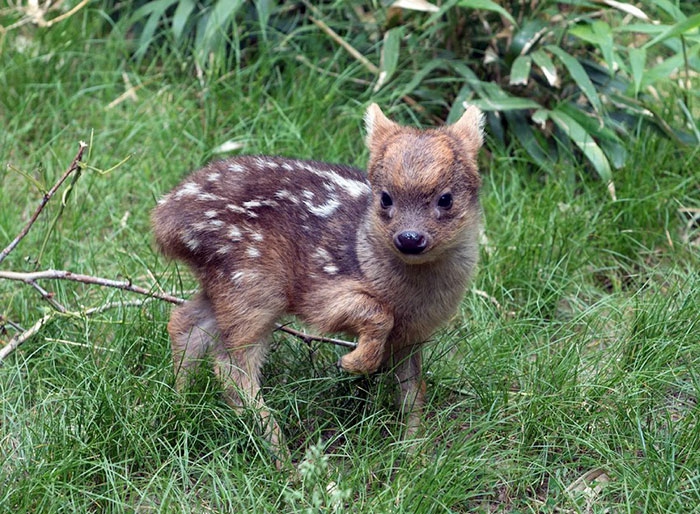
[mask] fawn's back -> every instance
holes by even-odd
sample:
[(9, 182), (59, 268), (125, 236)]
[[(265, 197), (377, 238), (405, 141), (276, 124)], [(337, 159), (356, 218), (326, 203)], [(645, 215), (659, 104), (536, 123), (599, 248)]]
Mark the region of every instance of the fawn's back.
[(255, 276), (282, 289), (290, 305), (316, 282), (339, 277), (360, 277), (360, 270), (355, 248), (358, 221), (363, 218), (370, 204), (371, 192), (365, 176), (358, 170), (349, 167), (311, 161), (259, 156), (244, 156), (212, 163), (188, 177), (180, 186), (161, 200), (154, 214), (154, 221), (157, 241), (166, 254), (190, 264), (200, 280), (206, 282), (226, 281), (232, 287)]

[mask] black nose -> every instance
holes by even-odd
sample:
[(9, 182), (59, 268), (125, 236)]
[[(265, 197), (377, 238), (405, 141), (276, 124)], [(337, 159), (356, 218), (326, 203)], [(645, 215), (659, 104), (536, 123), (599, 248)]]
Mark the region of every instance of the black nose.
[(398, 250), (405, 254), (419, 254), (427, 247), (427, 238), (422, 234), (415, 231), (405, 231), (398, 234), (394, 237), (394, 244)]

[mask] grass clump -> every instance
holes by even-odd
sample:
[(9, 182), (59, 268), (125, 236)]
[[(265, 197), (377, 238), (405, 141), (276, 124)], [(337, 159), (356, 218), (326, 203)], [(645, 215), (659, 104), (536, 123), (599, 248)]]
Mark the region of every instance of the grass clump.
[[(160, 303), (110, 310), (95, 317), (59, 316), (0, 365), (0, 507), (15, 512), (107, 511), (336, 512), (693, 512), (700, 500), (698, 409), (700, 354), (700, 261), (698, 249), (698, 154), (643, 131), (644, 137), (627, 145), (628, 163), (615, 174), (616, 202), (578, 159), (539, 170), (521, 147), (492, 145), (483, 160), (485, 232), (479, 272), (458, 316), (425, 347), (428, 394), (421, 455), (407, 459), (392, 403), (391, 377), (352, 378), (332, 369), (341, 350), (320, 344), (310, 349), (295, 339), (276, 333), (275, 349), (265, 370), (265, 398), (280, 422), (301, 472), (298, 478), (276, 472), (251, 415), (237, 415), (221, 402), (218, 383), (204, 370), (190, 393), (175, 393), (166, 325), (170, 306)], [(106, 34), (99, 12), (90, 6), (48, 31), (25, 28), (6, 34), (0, 53), (0, 152), (6, 165), (0, 171), (0, 240), (9, 242), (32, 213), (43, 191), (34, 184), (52, 185), (75, 154), (79, 139), (91, 141), (91, 154), (70, 195), (55, 198), (20, 246), (2, 264), (2, 268), (23, 271), (53, 268), (128, 280), (185, 295), (194, 282), (184, 270), (162, 260), (152, 247), (147, 217), (157, 198), (189, 171), (220, 155), (214, 151), (228, 141), (245, 145), (238, 152), (308, 157), (363, 166), (366, 156), (360, 131), (363, 107), (375, 98), (404, 120), (427, 121), (408, 107), (356, 84), (365, 72), (350, 63), (337, 77), (299, 64), (292, 53), (260, 52), (222, 78), (190, 76), (175, 55), (140, 63), (128, 60), (128, 41)], [(31, 288), (0, 280), (0, 315), (25, 329), (51, 308)], [(61, 304), (90, 306), (130, 299), (129, 293), (63, 282), (42, 283)], [(345, 54), (316, 35), (299, 40), (307, 56), (322, 64), (344, 62)], [(6, 322), (0, 340), (7, 341), (16, 331)]]

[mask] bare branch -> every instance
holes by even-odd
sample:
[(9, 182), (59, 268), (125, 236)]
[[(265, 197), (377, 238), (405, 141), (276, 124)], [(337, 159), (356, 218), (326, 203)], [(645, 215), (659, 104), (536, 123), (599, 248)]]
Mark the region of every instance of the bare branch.
[(47, 324), (55, 315), (54, 311), (44, 316), (40, 319), (31, 327), (23, 332), (12, 337), (7, 344), (0, 349), (0, 363), (12, 352), (22, 344), (40, 331), (46, 323)]
[(0, 253), (0, 262), (2, 262), (7, 256), (19, 243), (27, 234), (46, 205), (66, 179), (74, 172), (79, 169), (81, 160), (84, 152), (88, 145), (81, 141), (79, 150), (69, 167), (49, 191), (45, 193), (39, 205), (32, 216), (29, 221), (14, 240), (4, 249)]
[(175, 304), (182, 304), (186, 300), (166, 293), (158, 293), (142, 287), (134, 285), (129, 281), (119, 281), (93, 276), (74, 273), (66, 270), (45, 270), (36, 272), (22, 272), (0, 271), (0, 279), (15, 280), (30, 284), (35, 281), (47, 279), (52, 280), (66, 280), (120, 289), (150, 297), (157, 298)]
[(46, 301), (52, 305), (56, 310), (62, 313), (67, 312), (67, 309), (61, 304), (53, 298), (53, 293), (51, 293), (42, 288), (40, 285), (33, 281), (26, 282), (36, 289)]
[(340, 346), (353, 349), (357, 347), (357, 343), (333, 338), (323, 337), (324, 336), (309, 335), (291, 328), (285, 325), (276, 324), (276, 330), (281, 331), (302, 339), (307, 344), (313, 341), (316, 341), (330, 343)]
[(95, 315), (117, 307), (128, 307), (141, 306), (157, 298), (152, 297), (147, 299), (127, 302), (111, 302), (100, 306), (82, 310), (83, 311), (71, 312), (67, 311), (62, 313), (52, 312), (39, 319), (33, 326), (11, 338), (6, 345), (0, 348), (0, 366), (6, 357), (21, 345), (35, 335), (48, 323), (58, 315), (63, 315), (77, 317), (85, 317)]

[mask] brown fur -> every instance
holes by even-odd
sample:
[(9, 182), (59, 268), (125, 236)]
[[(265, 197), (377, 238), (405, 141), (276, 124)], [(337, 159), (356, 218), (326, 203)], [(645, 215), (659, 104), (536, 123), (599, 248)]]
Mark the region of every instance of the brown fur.
[[(393, 124), (374, 103), (366, 113), (367, 141), (370, 152), (368, 175), (346, 166), (271, 157), (244, 156), (210, 164), (189, 177), (161, 200), (152, 217), (157, 242), (166, 255), (188, 262), (202, 285), (202, 291), (173, 313), (169, 326), (178, 388), (195, 362), (208, 354), (213, 358), (215, 370), (224, 385), (226, 400), (236, 408), (248, 402), (259, 408), (272, 444), (279, 448), (280, 429), (265, 409), (259, 393), (259, 376), (275, 321), (285, 314), (293, 314), (324, 332), (346, 332), (358, 336), (358, 347), (341, 358), (339, 365), (350, 373), (373, 373), (384, 363), (393, 363), (399, 386), (398, 405), (407, 416), (407, 438), (418, 432), (425, 387), (421, 377), (420, 344), (453, 315), (459, 305), (478, 256), (477, 240), (480, 223), (479, 186), (476, 155), (482, 143), (481, 112), (470, 106), (458, 122), (448, 127), (423, 131)], [(445, 194), (452, 195), (447, 207)]]

